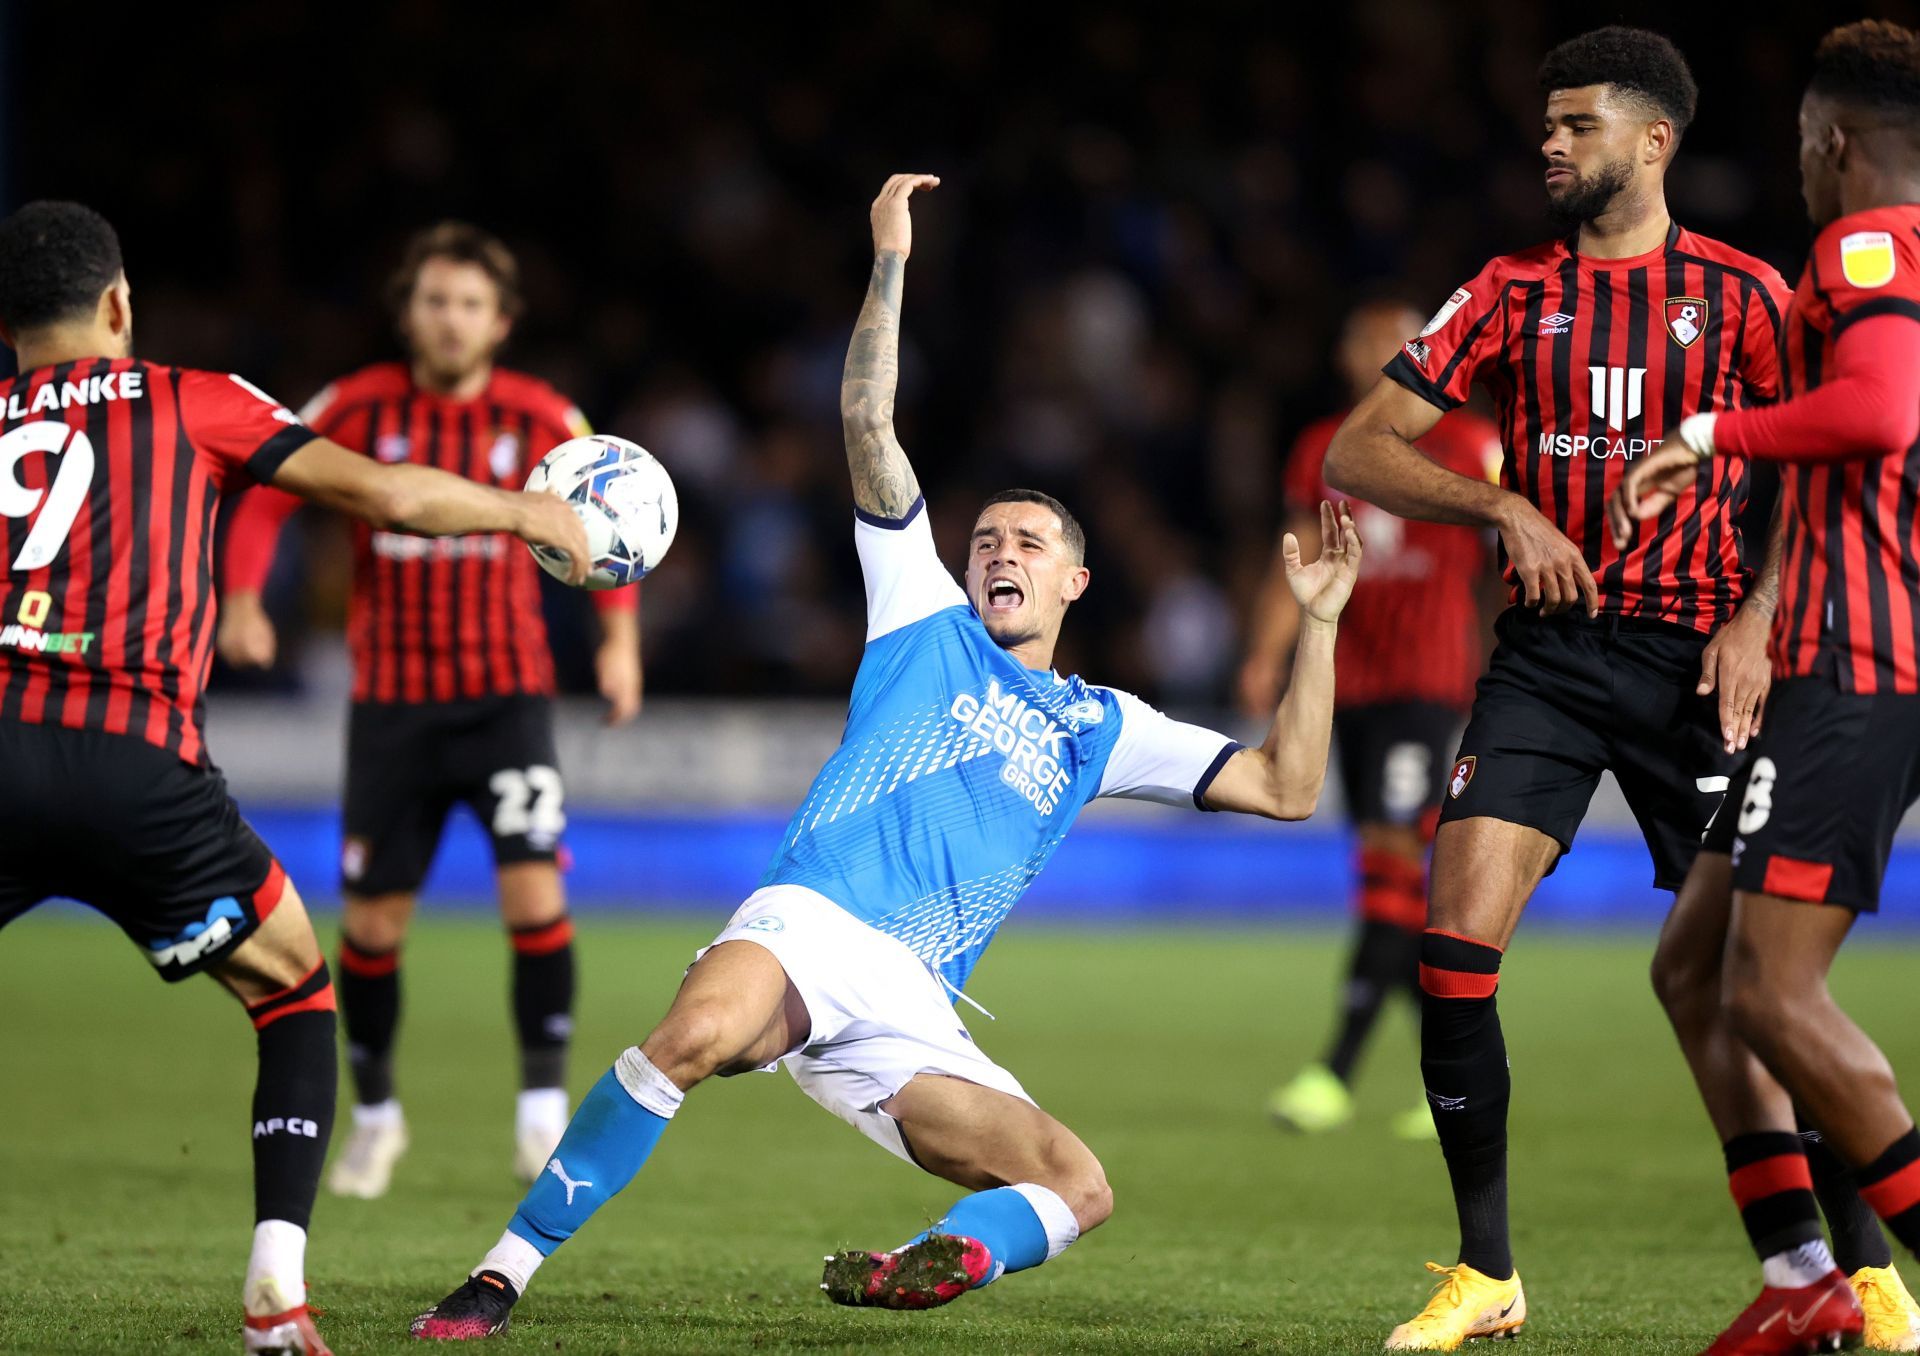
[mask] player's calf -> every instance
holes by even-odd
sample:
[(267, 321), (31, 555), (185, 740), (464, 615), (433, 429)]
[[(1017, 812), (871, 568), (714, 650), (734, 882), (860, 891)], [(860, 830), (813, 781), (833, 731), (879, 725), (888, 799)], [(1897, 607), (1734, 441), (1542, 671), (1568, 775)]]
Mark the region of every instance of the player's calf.
[(257, 1034), (258, 1071), (251, 1122), (256, 1224), (243, 1295), (246, 1320), (242, 1341), (249, 1352), (327, 1356), (306, 1309), (305, 1250), (310, 1216), (331, 1131), (336, 1093), (335, 997), (330, 977), (296, 892), (287, 883), (260, 928), (213, 971), (215, 978), (244, 1002)]

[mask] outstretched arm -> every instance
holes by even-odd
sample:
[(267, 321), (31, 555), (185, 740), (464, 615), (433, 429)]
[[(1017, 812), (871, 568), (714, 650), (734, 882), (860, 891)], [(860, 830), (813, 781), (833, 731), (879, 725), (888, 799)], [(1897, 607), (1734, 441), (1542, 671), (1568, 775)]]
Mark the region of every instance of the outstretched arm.
[(904, 174), (891, 176), (870, 208), (875, 255), (869, 285), (844, 365), (840, 407), (854, 501), (861, 512), (890, 521), (904, 518), (920, 496), (919, 483), (892, 427), (898, 376), (898, 347), (905, 264), (911, 248), (911, 223), (907, 200), (916, 189), (930, 190), (940, 183), (937, 177), (921, 174)]
[(1304, 819), (1313, 812), (1326, 774), (1334, 694), (1334, 655), (1338, 618), (1352, 590), (1361, 558), (1361, 544), (1347, 505), (1321, 504), (1321, 551), (1315, 563), (1303, 564), (1298, 537), (1289, 532), (1282, 545), (1287, 581), (1301, 611), (1301, 627), (1294, 655), (1292, 682), (1278, 706), (1272, 726), (1261, 748), (1240, 750), (1223, 766), (1203, 795), (1206, 808), (1257, 814), (1276, 819)]

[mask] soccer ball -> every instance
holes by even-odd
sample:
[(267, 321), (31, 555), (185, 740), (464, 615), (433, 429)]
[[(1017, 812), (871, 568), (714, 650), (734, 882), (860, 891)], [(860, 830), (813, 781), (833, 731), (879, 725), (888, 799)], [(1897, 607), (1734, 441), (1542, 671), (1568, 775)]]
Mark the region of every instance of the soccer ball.
[[(552, 493), (568, 501), (584, 525), (594, 564), (582, 587), (595, 590), (616, 588), (640, 580), (660, 563), (674, 539), (678, 520), (677, 498), (673, 483), (662, 464), (642, 447), (618, 437), (591, 435), (563, 442), (548, 452), (533, 469), (525, 485), (526, 491)], [(542, 568), (563, 581), (568, 567), (562, 553), (537, 546), (530, 548)]]

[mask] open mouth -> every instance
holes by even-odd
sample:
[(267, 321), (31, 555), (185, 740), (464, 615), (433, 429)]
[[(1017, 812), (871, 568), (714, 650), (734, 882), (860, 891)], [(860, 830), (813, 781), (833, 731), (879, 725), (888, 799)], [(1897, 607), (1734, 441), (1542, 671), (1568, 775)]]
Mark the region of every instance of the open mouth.
[(990, 613), (1010, 613), (1021, 607), (1025, 601), (1024, 594), (1017, 584), (1009, 579), (1000, 579), (989, 582), (986, 592), (986, 610)]

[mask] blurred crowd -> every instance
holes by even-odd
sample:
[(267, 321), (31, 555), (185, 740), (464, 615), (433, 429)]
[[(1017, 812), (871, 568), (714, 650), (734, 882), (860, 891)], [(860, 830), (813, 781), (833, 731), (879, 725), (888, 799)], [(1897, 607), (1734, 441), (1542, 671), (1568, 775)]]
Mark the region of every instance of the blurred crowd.
[[(673, 555), (643, 588), (649, 686), (657, 692), (840, 694), (859, 659), (862, 608), (837, 414), (840, 365), (867, 271), (866, 202), (890, 170), (934, 171), (945, 185), (917, 208), (898, 422), (954, 562), (982, 493), (1016, 483), (1059, 494), (1086, 522), (1094, 585), (1069, 622), (1060, 663), (1182, 708), (1223, 703), (1279, 515), (1279, 470), (1293, 432), (1347, 398), (1329, 367), (1331, 339), (1352, 300), (1391, 291), (1430, 311), (1486, 258), (1544, 237), (1535, 65), (1551, 42), (1615, 17), (1663, 28), (1694, 62), (1703, 102), (1669, 187), (1676, 217), (1795, 272), (1806, 240), (1794, 169), (1794, 100), (1814, 38), (1844, 14), (1814, 5), (1743, 31), (1706, 6), (1560, 12), (1521, 0), (1359, 1), (1312, 15), (1283, 5), (644, 5), (603, 2), (491, 8), (423, 0), (315, 11), (221, 2), (126, 12), (96, 33), (89, 99), (71, 100), (72, 62), (41, 60), (72, 36), (55, 7), (4, 7), (7, 200), (71, 195), (100, 206), (123, 233), (144, 353), (171, 361), (238, 370), (295, 405), (336, 374), (397, 353), (380, 288), (406, 233), (449, 215), (486, 224), (518, 250), (530, 307), (504, 358), (573, 395), (598, 428), (638, 440), (662, 457), (678, 481), (684, 514)], [(273, 606), (307, 625), (307, 654), (336, 646), (346, 577), (339, 529), (310, 511), (281, 553)], [(565, 673), (586, 687), (588, 618), (576, 597), (549, 598)]]

